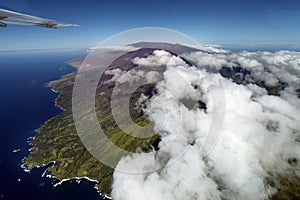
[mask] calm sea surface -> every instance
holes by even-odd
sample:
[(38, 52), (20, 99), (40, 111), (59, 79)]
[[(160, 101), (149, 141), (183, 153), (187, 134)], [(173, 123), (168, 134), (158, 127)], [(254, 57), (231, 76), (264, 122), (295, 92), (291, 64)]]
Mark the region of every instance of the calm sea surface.
[[(35, 135), (34, 130), (40, 126), (44, 121), (60, 113), (62, 111), (54, 105), (54, 100), (58, 96), (45, 86), (47, 82), (57, 79), (61, 76), (75, 70), (65, 62), (74, 58), (84, 56), (84, 50), (50, 50), (44, 51), (0, 52), (0, 89), (1, 93), (0, 100), (0, 122), (1, 126), (0, 137), (0, 199), (20, 200), (25, 199), (35, 200), (48, 199), (53, 199), (57, 200), (62, 199), (102, 199), (94, 188), (94, 184), (87, 181), (82, 181), (78, 183), (75, 181), (64, 183), (60, 186), (53, 188), (53, 184), (54, 180), (45, 177), (41, 177), (46, 168), (33, 169), (31, 173), (26, 173), (20, 167), (22, 158), (26, 156), (30, 147), (28, 143), (28, 138)], [(19, 152), (12, 152), (17, 149)]]

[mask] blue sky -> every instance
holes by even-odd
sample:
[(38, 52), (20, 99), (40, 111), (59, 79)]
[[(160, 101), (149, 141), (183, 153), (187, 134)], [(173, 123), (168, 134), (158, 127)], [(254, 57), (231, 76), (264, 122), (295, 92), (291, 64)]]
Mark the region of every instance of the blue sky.
[(140, 27), (154, 26), (174, 29), (184, 33), (192, 37), (201, 43), (209, 44), (248, 45), (258, 46), (269, 45), (285, 47), (300, 47), (300, 0), (258, 0), (245, 1), (239, 0), (228, 0), (224, 1), (210, 0), (204, 1), (198, 0), (170, 1), (157, 0), (145, 1), (123, 1), (75, 0), (77, 1), (63, 0), (42, 1), (36, 0), (0, 0), (0, 8), (9, 9), (16, 11), (69, 23), (76, 23), (82, 26), (78, 27), (55, 29), (45, 29), (37, 27), (17, 26), (10, 25), (9, 27), (0, 29), (0, 38), (1, 42), (0, 50), (11, 49), (61, 48), (74, 47), (85, 47), (94, 46), (106, 38), (112, 35), (125, 30)]

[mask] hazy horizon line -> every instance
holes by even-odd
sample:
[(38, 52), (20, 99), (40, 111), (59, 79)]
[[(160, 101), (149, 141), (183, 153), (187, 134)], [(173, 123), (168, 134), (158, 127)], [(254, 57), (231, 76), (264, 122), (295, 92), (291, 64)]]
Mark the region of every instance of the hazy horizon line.
[[(214, 46), (218, 46), (218, 48), (233, 49), (241, 49), (245, 48), (245, 50), (250, 49), (254, 49), (261, 50), (259, 49), (282, 50), (295, 50), (300, 51), (300, 45), (290, 44), (273, 44), (269, 43), (261, 44), (254, 44), (256, 43), (251, 44), (247, 44), (229, 43), (203, 43), (203, 45)], [(21, 49), (23, 48), (4, 49), (0, 49), (0, 52), (4, 52), (23, 51), (34, 51), (53, 50), (73, 49), (89, 49), (95, 46), (75, 46), (71, 47), (52, 47), (46, 48), (48, 47), (38, 48), (27, 48)]]

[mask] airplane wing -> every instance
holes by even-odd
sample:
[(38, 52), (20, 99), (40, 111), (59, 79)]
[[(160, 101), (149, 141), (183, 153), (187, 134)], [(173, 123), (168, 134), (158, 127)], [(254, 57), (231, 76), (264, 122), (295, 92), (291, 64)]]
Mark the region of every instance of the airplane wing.
[(8, 24), (27, 25), (43, 27), (44, 28), (51, 28), (66, 27), (79, 26), (76, 24), (68, 24), (48, 19), (38, 17), (24, 14), (15, 12), (13, 11), (2, 9), (0, 7), (0, 27), (7, 27), (7, 23)]

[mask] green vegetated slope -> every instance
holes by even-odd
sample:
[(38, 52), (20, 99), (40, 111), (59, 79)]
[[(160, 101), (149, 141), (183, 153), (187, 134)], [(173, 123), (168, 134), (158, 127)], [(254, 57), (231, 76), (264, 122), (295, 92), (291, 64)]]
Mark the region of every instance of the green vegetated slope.
[[(56, 100), (57, 105), (64, 109), (62, 113), (48, 120), (38, 129), (38, 133), (32, 142), (33, 148), (29, 155), (25, 160), (25, 164), (29, 170), (33, 167), (55, 161), (55, 164), (49, 167), (48, 172), (60, 180), (75, 177), (86, 177), (98, 181), (97, 187), (105, 194), (110, 194), (112, 179), (113, 169), (104, 165), (90, 154), (82, 143), (77, 133), (73, 119), (72, 112), (72, 90), (76, 74), (75, 72), (64, 76), (60, 79), (49, 83), (49, 86), (61, 94)], [(157, 143), (159, 136), (155, 135), (152, 138), (140, 139), (130, 136), (119, 129), (114, 120), (111, 112), (110, 103), (110, 97), (113, 89), (114, 83), (100, 84), (99, 85), (96, 95), (96, 110), (99, 123), (110, 141), (119, 147), (130, 152), (136, 152), (137, 150), (150, 151)], [(147, 119), (139, 110), (134, 109), (135, 103), (142, 93), (147, 94), (154, 86), (148, 85), (137, 89), (131, 98), (130, 105), (130, 113), (134, 121), (141, 126), (149, 125)], [(105, 76), (99, 81), (103, 83), (111, 77)], [(124, 62), (124, 66), (128, 66), (128, 62), (118, 60), (118, 64)], [(128, 129), (134, 132), (135, 130), (129, 126)], [(120, 64), (115, 67), (121, 67)]]

